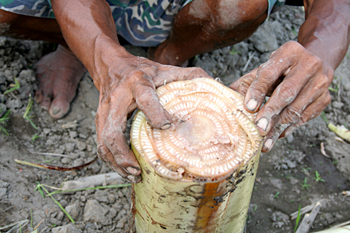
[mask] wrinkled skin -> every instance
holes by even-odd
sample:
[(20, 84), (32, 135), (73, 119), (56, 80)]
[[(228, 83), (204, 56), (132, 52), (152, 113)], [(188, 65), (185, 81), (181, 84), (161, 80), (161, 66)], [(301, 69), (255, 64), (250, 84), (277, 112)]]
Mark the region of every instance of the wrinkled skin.
[(137, 58), (135, 65), (127, 68), (122, 74), (115, 74), (115, 78), (111, 79), (110, 88), (106, 89), (102, 88), (101, 92), (99, 105), (96, 117), (98, 148), (98, 153), (101, 159), (105, 161), (111, 167), (119, 173), (133, 182), (138, 182), (142, 179), (139, 175), (141, 170), (132, 152), (126, 142), (124, 136), (125, 128), (128, 114), (135, 110), (136, 107), (144, 112), (151, 126), (158, 128), (165, 129), (169, 128), (171, 123), (172, 117), (167, 111), (163, 109), (155, 92), (155, 88), (173, 81), (191, 79), (197, 77), (209, 77), (203, 70), (196, 68), (189, 68), (185, 69), (171, 66), (162, 65), (143, 58)]
[[(350, 35), (349, 31), (350, 23), (349, 11), (350, 1), (327, 2), (317, 1), (305, 1), (305, 14), (306, 20), (300, 29), (297, 42), (288, 42), (272, 53), (268, 61), (233, 83), (230, 87), (245, 95), (245, 106), (248, 111), (258, 113), (255, 121), (261, 134), (266, 137), (262, 151), (266, 152), (271, 149), (278, 138), (287, 136), (303, 124), (319, 115), (326, 106), (330, 103), (331, 99), (328, 88), (332, 81), (335, 70), (339, 65), (349, 47)], [(266, 96), (272, 96), (262, 108), (261, 106)]]
[[(328, 88), (333, 78), (333, 70), (330, 68), (326, 71), (321, 60), (296, 42), (288, 42), (273, 53), (268, 61), (244, 76), (230, 86), (232, 88), (245, 96), (245, 105), (247, 110), (251, 112), (258, 112), (255, 122), (259, 129), (261, 135), (266, 136), (263, 148), (264, 152), (269, 151), (278, 138), (287, 136), (303, 124), (319, 115), (326, 106), (330, 103), (331, 99)], [(271, 96), (265, 105), (261, 107), (267, 95)]]
[[(120, 45), (109, 5), (105, 1), (93, 0), (52, 0), (52, 6), (57, 20), (22, 16), (0, 10), (0, 24), (9, 30), (2, 30), (2, 35), (25, 39), (47, 40), (59, 43), (62, 47), (51, 55), (44, 56), (37, 65), (37, 73), (39, 84), (37, 99), (43, 108), (47, 108), (53, 117), (60, 118), (69, 111), (69, 103), (75, 95), (75, 89), (86, 67), (100, 93), (96, 122), (98, 141), (98, 154), (108, 165), (124, 177), (134, 182), (140, 182), (140, 167), (123, 136), (127, 117), (136, 107), (144, 111), (151, 125), (165, 130), (171, 123), (171, 116), (161, 106), (155, 93), (155, 88), (167, 82), (209, 76), (200, 68), (180, 68), (174, 66), (180, 66), (193, 56), (237, 43), (247, 38), (263, 23), (267, 16), (267, 0), (218, 0), (194, 0), (183, 8), (176, 16), (168, 39), (156, 47), (149, 50), (149, 59), (132, 56)], [(304, 0), (306, 20), (299, 31), (298, 42), (288, 42), (275, 51), (267, 62), (233, 83), (230, 87), (245, 95), (246, 110), (257, 113), (256, 123), (262, 135), (266, 135), (263, 151), (269, 151), (278, 138), (288, 135), (298, 127), (318, 115), (330, 101), (328, 87), (332, 80), (334, 71), (344, 57), (349, 44), (350, 4), (348, 0)], [(266, 96), (271, 96), (268, 102), (261, 107)], [(65, 68), (63, 73), (60, 67)]]

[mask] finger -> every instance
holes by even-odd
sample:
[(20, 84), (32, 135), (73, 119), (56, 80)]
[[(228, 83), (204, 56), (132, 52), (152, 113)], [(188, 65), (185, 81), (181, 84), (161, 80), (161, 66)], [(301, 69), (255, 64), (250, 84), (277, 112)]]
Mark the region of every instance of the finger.
[(141, 170), (137, 161), (134, 155), (127, 144), (124, 134), (125, 129), (126, 125), (127, 110), (128, 106), (132, 103), (132, 96), (130, 92), (122, 82), (121, 82), (119, 86), (112, 91), (110, 95), (111, 96), (111, 100), (109, 104), (110, 108), (104, 126), (102, 133), (102, 140), (114, 157), (114, 161), (130, 175), (134, 176), (135, 180), (140, 179), (136, 177), (140, 174)]
[[(296, 83), (293, 73), (290, 77), (286, 77), (284, 81), (276, 88), (273, 94), (266, 104), (260, 109), (256, 117), (256, 125), (258, 126), (260, 133), (264, 136), (269, 132), (272, 126), (276, 122), (277, 118), (285, 107), (289, 105), (294, 101), (297, 96), (299, 100), (308, 101), (308, 96), (311, 101), (315, 99), (314, 95), (309, 93), (304, 93), (304, 96), (298, 96), (299, 93), (305, 84), (306, 83)], [(297, 106), (294, 105), (290, 111), (296, 113), (300, 112), (301, 114), (301, 109)], [(302, 103), (301, 104), (300, 101), (296, 102), (303, 105), (307, 103)], [(298, 73), (298, 75), (304, 75), (299, 73)], [(308, 91), (308, 88), (305, 89)], [(306, 81), (306, 79), (302, 79)]]
[[(137, 182), (141, 181), (140, 172), (141, 174), (141, 169), (133, 153), (128, 146), (122, 130), (118, 123), (113, 120), (113, 116), (112, 116), (108, 117), (106, 125), (102, 135), (103, 141), (113, 156), (114, 160), (117, 164), (120, 167), (124, 170), (123, 174), (127, 173), (126, 174), (128, 179), (133, 182)], [(126, 124), (125, 120), (124, 123), (122, 124)]]
[(230, 88), (236, 91), (242, 95), (245, 96), (247, 92), (249, 87), (253, 81), (256, 76), (257, 70), (258, 70), (257, 68), (253, 70), (240, 78), (234, 82), (230, 85)]
[(135, 72), (131, 75), (138, 76), (130, 79), (138, 81), (133, 82), (133, 96), (139, 109), (145, 114), (148, 121), (152, 126), (158, 128), (162, 129), (166, 129), (170, 127), (171, 123), (171, 116), (163, 107), (160, 103), (158, 97), (156, 93), (154, 84), (150, 78), (144, 74), (141, 75), (139, 72)]
[(247, 92), (245, 100), (245, 105), (248, 111), (255, 112), (259, 109), (271, 87), (275, 86), (279, 81), (280, 77), (288, 75), (293, 66), (297, 61), (297, 56), (294, 54), (299, 54), (303, 50), (305, 50), (301, 45), (296, 42), (288, 42), (282, 46), (272, 54), (268, 61), (263, 64), (259, 67), (255, 78), (251, 84)]
[(128, 179), (133, 182), (138, 182), (142, 179), (133, 176), (118, 165), (117, 160), (113, 155), (106, 145), (104, 141), (102, 135), (103, 137), (104, 128), (106, 127), (101, 127), (106, 125), (106, 122), (110, 108), (109, 109), (110, 103), (110, 98), (103, 98), (100, 102), (96, 115), (96, 120), (95, 118), (97, 132), (98, 150), (98, 154), (101, 159), (112, 169), (118, 173), (118, 174), (127, 179)]
[(293, 133), (296, 129), (303, 125), (308, 121), (320, 115), (324, 109), (331, 101), (331, 97), (328, 91), (322, 95), (313, 103), (308, 106), (300, 117), (299, 121), (294, 124), (290, 125), (280, 136), (281, 138), (286, 137)]
[(273, 146), (278, 139), (289, 135), (299, 127), (304, 124), (308, 121), (320, 115), (324, 108), (330, 103), (331, 99), (329, 92), (328, 91), (323, 93), (318, 99), (310, 104), (303, 111), (303, 106), (297, 103), (294, 105), (302, 106), (302, 113), (298, 113), (297, 106), (289, 106), (284, 112), (285, 114), (282, 113), (275, 127), (266, 135), (265, 140), (262, 151), (267, 153)]
[[(282, 118), (283, 124), (292, 124), (299, 120), (297, 115), (300, 115), (307, 106), (322, 95), (325, 90), (328, 92), (329, 80), (327, 76), (321, 72), (316, 72), (321, 65), (317, 63), (310, 68), (306, 69), (300, 69), (299, 67), (295, 67), (290, 71), (281, 84), (277, 87), (268, 101), (260, 110), (256, 117), (256, 123), (262, 135), (266, 135), (270, 130), (272, 126), (276, 124), (277, 117), (281, 114)], [(280, 114), (283, 110), (285, 113)], [(311, 79), (310, 76), (314, 76)]]
[(97, 152), (100, 159), (104, 161), (109, 167), (115, 171), (124, 178), (128, 178), (126, 177), (130, 175), (126, 172), (120, 167), (118, 165), (115, 161), (113, 156), (107, 147), (103, 144), (99, 144), (97, 148)]

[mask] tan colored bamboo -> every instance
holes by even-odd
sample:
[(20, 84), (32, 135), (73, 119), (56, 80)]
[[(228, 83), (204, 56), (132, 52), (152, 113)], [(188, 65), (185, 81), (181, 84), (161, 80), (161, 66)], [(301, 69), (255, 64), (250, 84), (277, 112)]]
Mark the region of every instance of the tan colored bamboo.
[(244, 110), (242, 96), (221, 84), (211, 79), (197, 79), (193, 80), (171, 83), (158, 89), (157, 92), (164, 107), (174, 118), (173, 125), (167, 130), (157, 130), (149, 126), (143, 113), (139, 111), (134, 120), (131, 132), (132, 148), (142, 168), (142, 182), (133, 186), (134, 210), (136, 229), (138, 233), (147, 232), (199, 232), (239, 233), (243, 231), (258, 164), (261, 147), (261, 137), (252, 122), (254, 116)]

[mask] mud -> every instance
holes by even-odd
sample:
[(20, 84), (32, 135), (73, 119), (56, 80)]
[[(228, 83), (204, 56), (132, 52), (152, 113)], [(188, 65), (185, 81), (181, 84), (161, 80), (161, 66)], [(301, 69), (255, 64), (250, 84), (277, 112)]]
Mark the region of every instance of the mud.
[[(67, 180), (72, 180), (83, 177), (112, 171), (100, 160), (82, 170), (71, 172), (50, 171), (16, 164), (13, 159), (46, 163), (56, 166), (78, 166), (92, 160), (96, 155), (96, 133), (94, 119), (98, 103), (98, 93), (88, 73), (79, 84), (79, 90), (68, 115), (60, 120), (53, 120), (47, 112), (41, 110), (37, 104), (33, 105), (30, 119), (37, 128), (36, 130), (28, 120), (23, 119), (29, 99), (29, 95), (33, 96), (36, 87), (33, 66), (38, 59), (54, 49), (56, 45), (40, 42), (14, 40), (2, 37), (0, 43), (0, 118), (10, 109), (9, 119), (5, 128), (9, 135), (0, 131), (0, 227), (23, 220), (28, 220), (26, 225), (21, 227), (21, 232), (31, 232), (36, 229), (40, 232), (132, 232), (132, 220), (130, 192), (129, 188), (79, 191), (73, 194), (57, 194), (53, 196), (75, 221), (73, 225), (66, 215), (50, 197), (43, 198), (39, 191), (35, 189), (38, 183), (59, 187)], [(316, 118), (286, 138), (278, 141), (271, 152), (262, 155), (247, 219), (246, 232), (255, 233), (267, 232), (272, 233), (293, 232), (296, 221), (290, 219), (290, 214), (297, 211), (299, 206), (303, 207), (322, 200), (321, 209), (313, 225), (311, 232), (323, 229), (350, 220), (350, 197), (344, 196), (341, 192), (350, 190), (350, 144), (338, 141), (335, 136), (327, 127), (326, 120), (350, 128), (350, 50), (347, 55), (336, 72), (331, 87), (332, 102), (325, 110), (323, 116)], [(202, 67), (213, 77), (220, 77), (225, 85), (229, 85), (235, 80), (266, 61), (273, 50), (289, 40), (296, 40), (298, 29), (303, 21), (302, 7), (283, 7), (281, 11), (272, 15), (252, 37), (241, 43), (195, 57), (192, 65)], [(128, 51), (140, 56), (146, 56), (144, 50), (131, 46), (127, 46)], [(14, 76), (19, 81), (20, 88), (8, 94), (4, 94), (14, 82)], [(320, 145), (323, 141), (325, 150), (330, 159), (321, 154)], [(47, 187), (50, 192), (55, 191)], [(316, 171), (319, 175), (317, 180)]]

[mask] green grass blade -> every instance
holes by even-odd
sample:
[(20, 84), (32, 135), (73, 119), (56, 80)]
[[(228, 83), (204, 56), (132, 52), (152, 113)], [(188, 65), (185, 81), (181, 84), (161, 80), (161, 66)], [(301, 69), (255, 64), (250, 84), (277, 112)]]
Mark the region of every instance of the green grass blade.
[(301, 209), (301, 203), (299, 206), (298, 213), (296, 221), (296, 224), (293, 232), (296, 232), (298, 226), (301, 218), (301, 213), (300, 215)]

